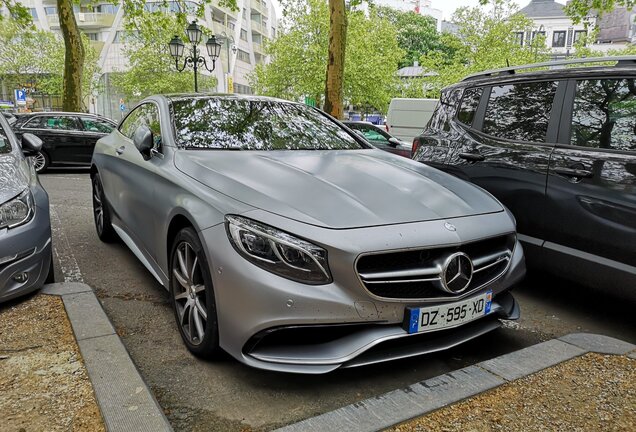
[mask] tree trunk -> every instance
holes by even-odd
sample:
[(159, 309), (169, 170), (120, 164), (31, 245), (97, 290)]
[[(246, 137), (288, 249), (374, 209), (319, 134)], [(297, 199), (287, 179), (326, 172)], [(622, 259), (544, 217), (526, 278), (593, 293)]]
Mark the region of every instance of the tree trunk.
[(330, 20), (329, 42), (328, 55), (328, 62), (326, 74), (326, 82), (324, 110), (336, 118), (343, 119), (343, 84), (346, 38), (347, 21), (344, 0), (329, 0)]
[(64, 111), (80, 112), (82, 109), (82, 82), (85, 52), (82, 43), (81, 35), (74, 14), (72, 0), (57, 0), (57, 6), (60, 25), (65, 45), (65, 66), (64, 70), (62, 103)]

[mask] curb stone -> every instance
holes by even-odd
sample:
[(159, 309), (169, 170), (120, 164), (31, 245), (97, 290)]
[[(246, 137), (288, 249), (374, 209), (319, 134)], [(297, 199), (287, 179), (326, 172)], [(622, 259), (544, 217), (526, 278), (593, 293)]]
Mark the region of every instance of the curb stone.
[(420, 382), (403, 389), (396, 390), (371, 398), (280, 428), (275, 432), (322, 432), (328, 430), (343, 430), (361, 432), (375, 432), (429, 413), (444, 406), (469, 398), (501, 385), (527, 376), (563, 362), (588, 353), (627, 355), (636, 359), (636, 345), (613, 338), (601, 335), (582, 333), (573, 333), (565, 336), (518, 350), (471, 366)]
[(136, 368), (124, 346), (90, 286), (82, 283), (67, 282), (44, 285), (41, 294), (61, 296), (97, 399), (106, 428), (110, 432), (127, 432), (131, 431), (148, 432), (169, 432), (173, 431), (161, 408)]

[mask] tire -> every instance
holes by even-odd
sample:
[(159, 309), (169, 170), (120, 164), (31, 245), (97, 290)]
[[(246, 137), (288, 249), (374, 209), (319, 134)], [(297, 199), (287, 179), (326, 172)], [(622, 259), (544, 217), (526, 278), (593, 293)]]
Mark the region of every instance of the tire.
[(45, 284), (48, 284), (55, 283), (54, 264), (52, 253), (51, 254), (49, 269), (47, 276), (45, 280)]
[(199, 357), (209, 359), (218, 357), (222, 351), (219, 345), (218, 326), (215, 299), (210, 272), (207, 259), (197, 234), (192, 228), (183, 228), (175, 237), (171, 251), (170, 260), (170, 295), (178, 328), (183, 341), (190, 352)]
[(33, 164), (35, 169), (38, 174), (44, 173), (50, 165), (50, 158), (46, 152), (40, 151), (34, 156), (32, 156)]
[(96, 172), (92, 178), (92, 192), (93, 212), (96, 231), (99, 238), (102, 242), (109, 243), (116, 241), (118, 237), (111, 224), (110, 210), (104, 194), (103, 187), (99, 174)]

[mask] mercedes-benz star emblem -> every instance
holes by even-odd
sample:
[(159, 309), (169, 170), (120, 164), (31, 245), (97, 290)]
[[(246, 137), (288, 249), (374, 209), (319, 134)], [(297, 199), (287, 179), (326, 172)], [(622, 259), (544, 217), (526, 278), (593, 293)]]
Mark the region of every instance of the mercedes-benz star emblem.
[(445, 228), (450, 231), (456, 231), (456, 227), (453, 224), (446, 222), (445, 221), (444, 226)]
[(458, 252), (449, 256), (444, 263), (441, 274), (440, 273), (442, 287), (445, 291), (452, 294), (459, 294), (466, 290), (470, 284), (473, 273), (473, 265), (471, 259), (464, 253)]

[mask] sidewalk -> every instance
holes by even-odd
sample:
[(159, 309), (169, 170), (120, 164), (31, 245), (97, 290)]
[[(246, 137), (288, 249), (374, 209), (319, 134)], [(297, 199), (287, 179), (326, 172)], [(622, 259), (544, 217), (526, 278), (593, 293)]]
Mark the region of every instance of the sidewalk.
[[(636, 430), (636, 346), (610, 337), (587, 334), (570, 334), (399, 389), (281, 428), (280, 432), (345, 430), (350, 431), (418, 431), (571, 430)], [(0, 306), (0, 417), (6, 430), (138, 431), (172, 431), (171, 427), (151, 392), (137, 370), (90, 287), (80, 283), (59, 283), (45, 286), (42, 292), (10, 307)]]

